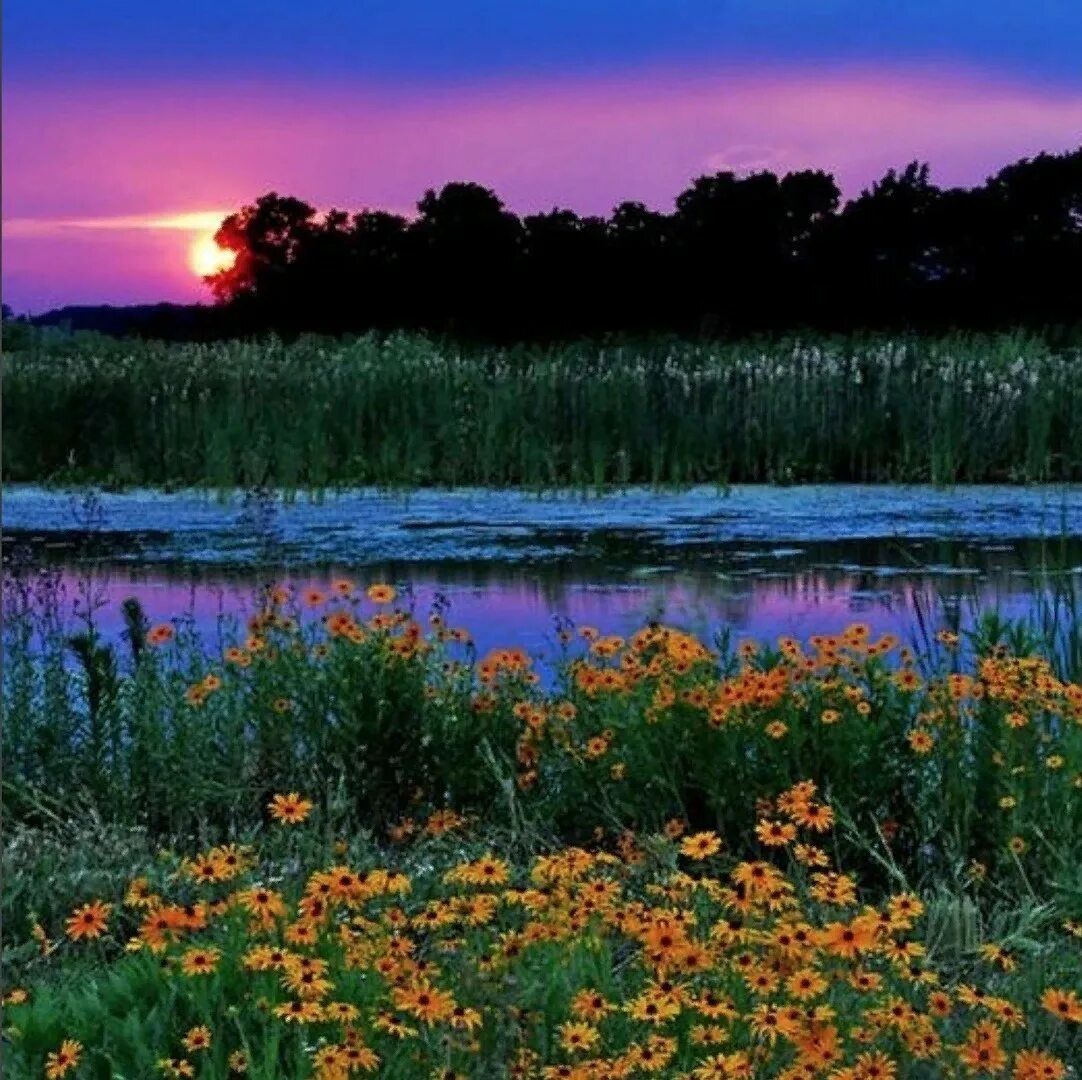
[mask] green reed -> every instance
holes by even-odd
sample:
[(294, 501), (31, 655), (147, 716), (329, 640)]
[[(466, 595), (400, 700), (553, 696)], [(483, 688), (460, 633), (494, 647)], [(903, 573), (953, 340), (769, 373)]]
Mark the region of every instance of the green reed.
[(673, 341), (472, 349), (413, 336), (188, 345), (44, 335), (4, 357), (4, 481), (227, 487), (262, 484), (293, 490), (364, 484), (386, 486), (467, 485), (528, 487), (806, 481), (916, 482), (1047, 481), (1082, 479), (1082, 350), (1053, 348), (1039, 338), (1016, 335), (930, 339), (850, 338), (707, 344)]

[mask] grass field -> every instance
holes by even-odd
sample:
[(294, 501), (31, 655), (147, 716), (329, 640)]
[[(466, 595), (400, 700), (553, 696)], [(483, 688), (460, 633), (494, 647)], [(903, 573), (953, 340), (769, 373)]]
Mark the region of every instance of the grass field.
[(704, 642), (684, 632), (650, 625), (625, 641), (586, 626), (566, 635), (555, 681), (538, 680), (536, 659), (511, 649), (479, 657), (445, 611), (413, 614), (386, 587), (339, 582), (325, 592), (272, 592), (236, 643), (212, 650), (183, 619), (151, 628), (130, 608), (127, 641), (115, 649), (62, 625), (28, 593), (9, 592), (5, 617), (4, 1058), (8, 1076), (391, 1077), (828, 1077), (832, 1080), (955, 1076), (1065, 1077), (1082, 1053), (1082, 685), (1040, 634), (988, 618), (966, 639), (943, 630), (918, 652), (861, 624), (804, 642)]
[(801, 481), (935, 482), (1079, 480), (1082, 476), (1082, 351), (1018, 335), (914, 340), (854, 339), (701, 345), (679, 342), (469, 351), (409, 336), (251, 344), (172, 345), (44, 335), (4, 358), (4, 480), (129, 485), (276, 486), (290, 490), (352, 485), (515, 485), (530, 487)]

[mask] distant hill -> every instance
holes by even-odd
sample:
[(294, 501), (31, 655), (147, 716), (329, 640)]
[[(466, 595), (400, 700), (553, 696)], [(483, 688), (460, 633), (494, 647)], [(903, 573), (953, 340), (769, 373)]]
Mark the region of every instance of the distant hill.
[(198, 304), (184, 304), (164, 303), (121, 306), (105, 305), (71, 305), (48, 311), (27, 320), (33, 325), (41, 327), (55, 327), (74, 331), (92, 331), (118, 337), (132, 336), (144, 338), (201, 339), (215, 336), (222, 328), (221, 312), (210, 305)]

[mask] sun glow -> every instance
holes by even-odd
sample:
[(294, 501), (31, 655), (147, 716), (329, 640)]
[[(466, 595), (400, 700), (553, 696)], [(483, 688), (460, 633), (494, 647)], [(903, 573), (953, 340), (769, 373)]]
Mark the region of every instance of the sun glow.
[(213, 233), (202, 233), (192, 241), (189, 250), (189, 267), (196, 276), (205, 277), (230, 269), (236, 260), (236, 252), (222, 248), (215, 242)]

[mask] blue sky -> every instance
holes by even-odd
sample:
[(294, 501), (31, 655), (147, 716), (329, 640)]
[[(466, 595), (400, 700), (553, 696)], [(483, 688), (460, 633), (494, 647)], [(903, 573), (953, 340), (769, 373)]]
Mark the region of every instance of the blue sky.
[(678, 0), (531, 0), (520, 2), (425, 0), (360, 0), (351, 4), (326, 0), (191, 0), (187, 4), (102, 0), (8, 0), (4, 14), (5, 77), (15, 81), (89, 74), (115, 80), (135, 75), (184, 76), (263, 76), (269, 71), (315, 79), (355, 79), (427, 85), (497, 76), (615, 71), (659, 63), (820, 63), (882, 60), (951, 62), (1006, 77), (1082, 85), (1082, 4), (1077, 0)]

